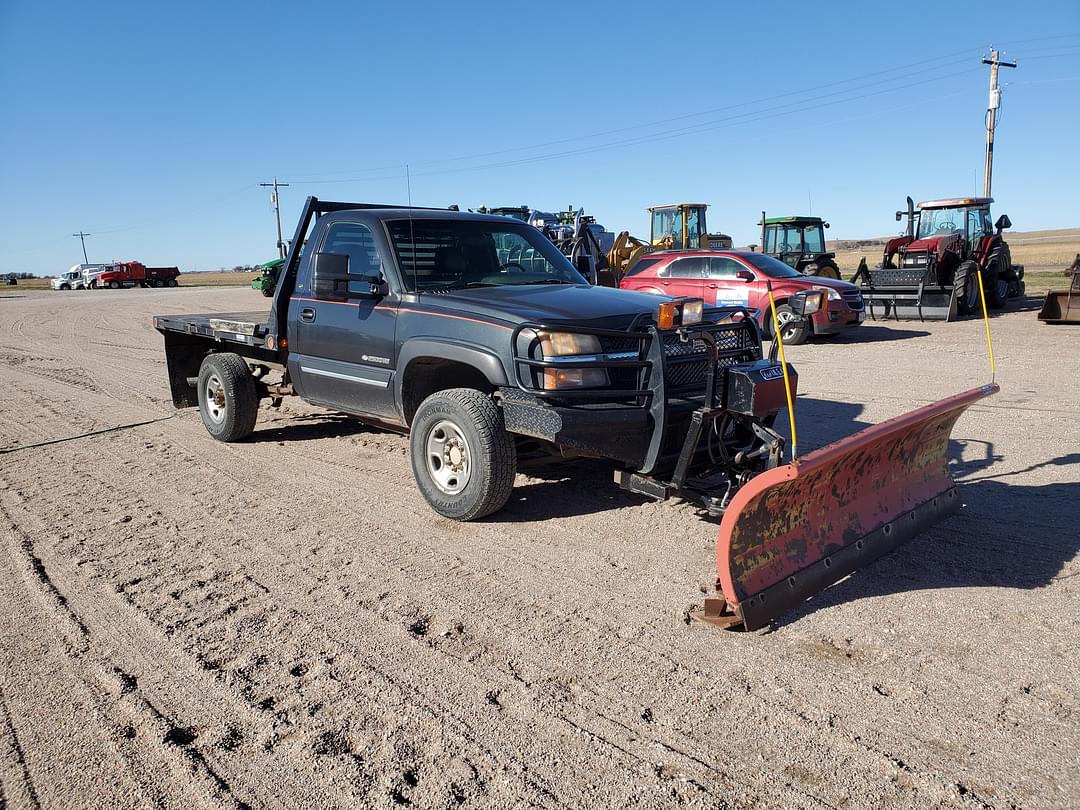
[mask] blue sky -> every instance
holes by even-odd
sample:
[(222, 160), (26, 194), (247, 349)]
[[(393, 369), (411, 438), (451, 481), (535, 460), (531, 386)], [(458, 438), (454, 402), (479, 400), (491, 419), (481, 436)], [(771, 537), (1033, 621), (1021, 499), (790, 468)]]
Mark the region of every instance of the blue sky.
[(356, 201), (405, 202), (405, 163), (409, 164), (414, 205), (529, 205), (546, 210), (580, 205), (610, 228), (647, 236), (646, 205), (683, 200), (709, 202), (709, 229), (730, 232), (739, 244), (755, 241), (758, 213), (813, 213), (830, 219), (832, 239), (881, 235), (896, 230), (893, 214), (908, 193), (919, 199), (968, 193), (980, 187), (988, 74), (980, 59), (992, 42), (1021, 65), (1003, 73), (1004, 101), (995, 154), (994, 195), (1019, 230), (1079, 226), (1080, 3), (1066, 2), (907, 5), (866, 3), (643, 4), (429, 3), (48, 3), (0, 0), (0, 223), (0, 270), (53, 274), (82, 259), (75, 231), (85, 230), (91, 262), (127, 258), (197, 270), (260, 262), (275, 256), (275, 228), (267, 191), (256, 184), (276, 176), (293, 184), (282, 191), (283, 221), (290, 234), (305, 195)]

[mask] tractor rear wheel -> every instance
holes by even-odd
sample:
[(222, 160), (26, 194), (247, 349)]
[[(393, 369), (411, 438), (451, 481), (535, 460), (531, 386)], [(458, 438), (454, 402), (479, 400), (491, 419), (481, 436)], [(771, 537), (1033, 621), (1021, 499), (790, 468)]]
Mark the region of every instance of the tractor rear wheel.
[(836, 264), (828, 260), (823, 260), (818, 262), (808, 264), (803, 270), (804, 275), (832, 279), (837, 280), (841, 280), (841, 275), (839, 269)]
[(980, 298), (978, 277), (980, 270), (978, 264), (970, 259), (961, 263), (954, 273), (954, 288), (953, 295), (957, 302), (957, 314), (962, 315), (969, 315), (980, 311)]

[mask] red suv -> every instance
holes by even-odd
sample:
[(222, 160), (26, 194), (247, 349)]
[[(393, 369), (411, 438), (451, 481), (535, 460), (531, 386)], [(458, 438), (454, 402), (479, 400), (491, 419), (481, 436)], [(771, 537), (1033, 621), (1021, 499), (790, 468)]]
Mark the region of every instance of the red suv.
[[(735, 305), (757, 309), (765, 334), (772, 333), (766, 282), (771, 280), (784, 342), (794, 344), (804, 343), (811, 335), (828, 335), (858, 326), (865, 318), (861, 293), (856, 285), (843, 281), (803, 275), (779, 260), (758, 252), (729, 250), (717, 251), (690, 250), (657, 252), (644, 255), (630, 267), (620, 283), (621, 288), (669, 296), (702, 298), (706, 305)], [(796, 292), (815, 290), (827, 290), (827, 307), (813, 314), (808, 325), (794, 325), (795, 316), (786, 301)]]

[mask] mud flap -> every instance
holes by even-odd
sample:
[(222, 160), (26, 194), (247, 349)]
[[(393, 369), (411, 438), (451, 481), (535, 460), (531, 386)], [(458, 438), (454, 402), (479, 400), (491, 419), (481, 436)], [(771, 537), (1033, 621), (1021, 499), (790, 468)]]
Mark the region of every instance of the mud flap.
[(950, 397), (867, 429), (808, 454), (790, 464), (763, 473), (741, 487), (722, 518), (717, 544), (718, 588), (723, 598), (707, 599), (704, 612), (694, 618), (724, 626), (740, 623), (752, 631), (838, 580), (887, 553), (960, 508), (960, 496), (947, 468), (949, 435), (958, 417), (973, 403), (1000, 390), (997, 385), (989, 385)]

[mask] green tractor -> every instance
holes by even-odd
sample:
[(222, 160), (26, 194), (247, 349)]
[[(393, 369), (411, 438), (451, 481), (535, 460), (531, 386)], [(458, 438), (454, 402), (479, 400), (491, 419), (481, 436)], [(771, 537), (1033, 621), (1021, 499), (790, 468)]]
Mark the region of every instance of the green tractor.
[(280, 272), (285, 263), (286, 258), (278, 258), (256, 266), (262, 273), (251, 282), (251, 287), (262, 292), (263, 296), (268, 297), (272, 297), (277, 283)]
[(806, 216), (766, 217), (764, 210), (759, 224), (762, 228), (761, 249), (764, 253), (778, 259), (805, 275), (822, 277), (840, 280), (841, 276), (833, 252), (826, 252), (825, 247), (824, 229), (829, 228), (829, 223), (819, 218)]

